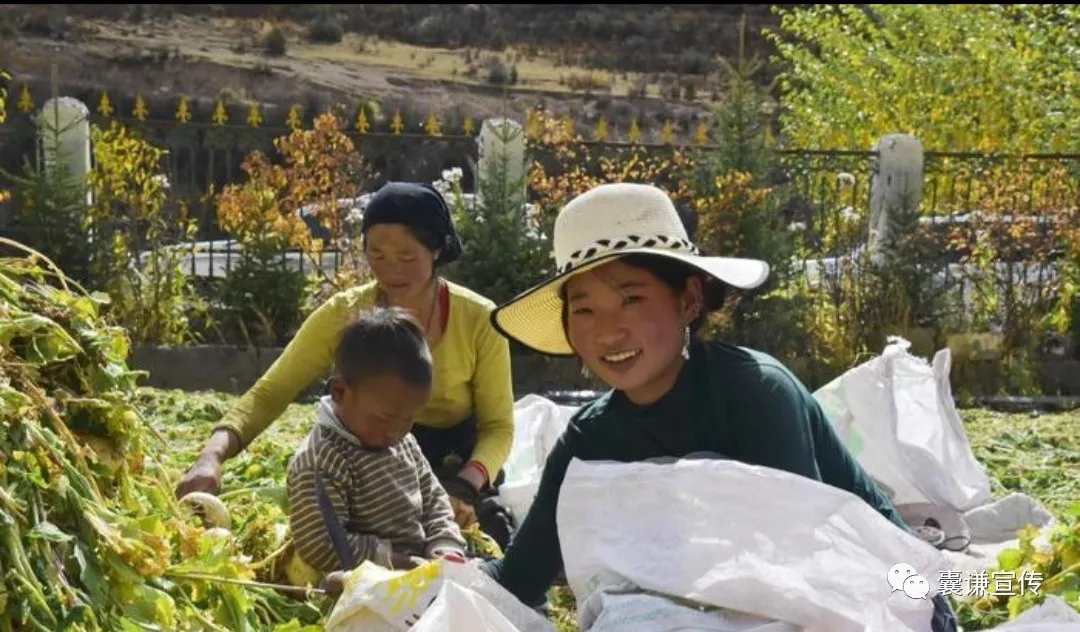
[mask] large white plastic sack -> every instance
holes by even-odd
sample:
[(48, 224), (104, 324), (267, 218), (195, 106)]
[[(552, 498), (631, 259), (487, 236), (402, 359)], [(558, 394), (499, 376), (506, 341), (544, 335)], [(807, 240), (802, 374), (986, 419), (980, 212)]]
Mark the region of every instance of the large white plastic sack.
[(475, 592), (453, 582), (444, 582), (435, 600), (410, 631), (415, 632), (519, 632), (519, 628), (512, 623), (497, 609)]
[(325, 625), (326, 632), (405, 632), (420, 624), (425, 629), (447, 632), (491, 629), (496, 632), (554, 632), (554, 626), (539, 613), (523, 604), (477, 567), (476, 563), (460, 564), (443, 560), (432, 560), (410, 571), (393, 571), (366, 561), (349, 574), (345, 587)]
[(544, 465), (548, 455), (567, 426), (570, 418), (577, 409), (569, 406), (559, 405), (539, 395), (529, 394), (515, 402), (514, 409), (515, 434), (510, 453), (503, 467), (505, 478), (499, 489), (499, 497), (519, 523), (526, 515), (537, 490)]
[(604, 582), (605, 587), (590, 594), (586, 600), (577, 604), (579, 627), (590, 632), (655, 632), (661, 624), (665, 630), (689, 630), (715, 632), (803, 632), (798, 626), (752, 615), (726, 610), (714, 610), (706, 611), (683, 604), (666, 596), (645, 592), (639, 587), (627, 582), (620, 583), (614, 579), (610, 582)]
[(932, 366), (908, 352), (909, 343), (902, 339), (892, 339), (881, 355), (850, 370), (814, 393), (843, 441), (869, 475), (886, 487), (894, 504), (931, 503), (963, 512), (989, 502), (991, 498), (990, 484), (985, 470), (973, 455), (961, 420), (955, 408), (949, 381), (950, 357), (948, 348), (942, 349), (935, 355)]
[[(586, 462), (573, 459), (560, 492), (557, 521), (567, 579), (579, 603), (586, 602), (596, 593), (628, 583), (650, 592), (797, 625), (807, 632), (929, 632), (939, 572), (950, 569), (947, 559), (932, 546), (895, 526), (857, 495), (788, 472), (726, 460), (696, 460), (665, 463)], [(909, 598), (903, 591), (893, 591), (887, 579), (890, 568), (899, 563), (910, 564), (930, 585), (926, 599)], [(639, 618), (634, 629), (640, 632), (670, 632), (680, 627), (657, 613), (648, 623)], [(616, 612), (600, 613), (614, 618)]]

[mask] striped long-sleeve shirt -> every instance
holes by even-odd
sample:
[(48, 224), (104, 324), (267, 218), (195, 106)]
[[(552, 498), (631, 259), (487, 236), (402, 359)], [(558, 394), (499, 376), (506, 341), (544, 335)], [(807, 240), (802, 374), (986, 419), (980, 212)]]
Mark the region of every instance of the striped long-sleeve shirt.
[(429, 558), (437, 550), (464, 551), (465, 543), (454, 517), (448, 496), (425, 459), (415, 438), (410, 434), (400, 443), (382, 451), (367, 450), (332, 416), (332, 404), (325, 399), (319, 406), (319, 421), (301, 445), (289, 466), (288, 481), (290, 524), (296, 552), (308, 566), (325, 573), (342, 570), (318, 503), (314, 473), (318, 467), (325, 491), (345, 532), (356, 564), (367, 560), (389, 567), (392, 552)]

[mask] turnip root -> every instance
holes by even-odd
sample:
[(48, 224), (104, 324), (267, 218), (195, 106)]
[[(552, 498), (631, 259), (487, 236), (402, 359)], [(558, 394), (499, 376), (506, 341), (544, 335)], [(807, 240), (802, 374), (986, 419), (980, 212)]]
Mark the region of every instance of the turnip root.
[(219, 527), (227, 530), (231, 528), (231, 517), (224, 503), (214, 495), (203, 492), (191, 492), (180, 499), (181, 504), (188, 504), (193, 506), (202, 516), (205, 523), (211, 528)]

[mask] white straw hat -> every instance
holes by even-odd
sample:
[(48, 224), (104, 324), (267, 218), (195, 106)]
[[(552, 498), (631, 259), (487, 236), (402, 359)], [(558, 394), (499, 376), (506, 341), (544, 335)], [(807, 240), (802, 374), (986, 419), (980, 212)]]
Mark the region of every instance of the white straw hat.
[(495, 309), (491, 318), (494, 327), (504, 335), (539, 353), (555, 356), (573, 356), (574, 352), (567, 339), (562, 324), (562, 302), (559, 291), (563, 283), (571, 276), (598, 266), (620, 256), (637, 253), (658, 255), (681, 261), (696, 268), (720, 281), (740, 289), (754, 289), (767, 279), (770, 269), (766, 262), (752, 259), (702, 256), (689, 238), (672, 201), (664, 191), (652, 185), (629, 183), (601, 184), (573, 199), (560, 212), (555, 222), (553, 240), (557, 271), (555, 276), (526, 291)]

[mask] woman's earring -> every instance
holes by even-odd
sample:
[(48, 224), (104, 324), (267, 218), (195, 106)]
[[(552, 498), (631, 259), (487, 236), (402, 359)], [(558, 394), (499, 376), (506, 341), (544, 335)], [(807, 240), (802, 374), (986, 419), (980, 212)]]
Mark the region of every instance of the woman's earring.
[(682, 351), (682, 355), (685, 359), (689, 359), (689, 348), (691, 339), (690, 328), (686, 327), (684, 330), (684, 345)]
[(592, 379), (593, 375), (586, 364), (582, 363), (581, 368), (581, 374), (583, 378), (588, 379)]

